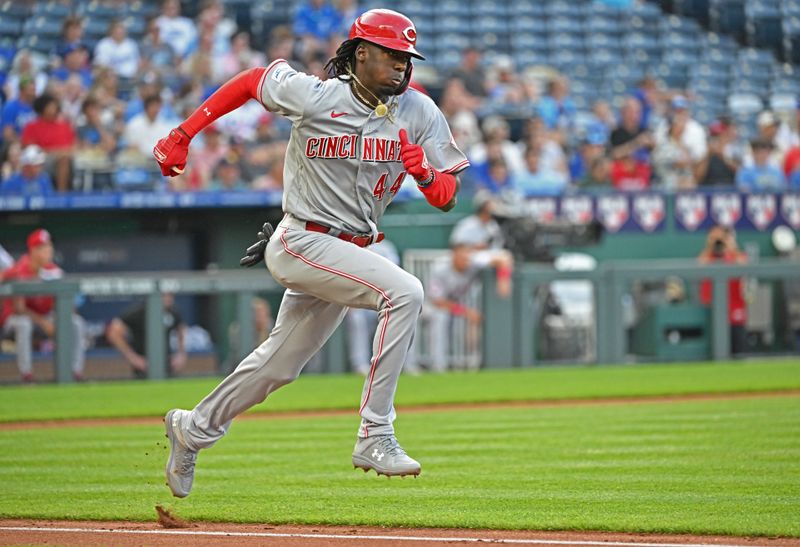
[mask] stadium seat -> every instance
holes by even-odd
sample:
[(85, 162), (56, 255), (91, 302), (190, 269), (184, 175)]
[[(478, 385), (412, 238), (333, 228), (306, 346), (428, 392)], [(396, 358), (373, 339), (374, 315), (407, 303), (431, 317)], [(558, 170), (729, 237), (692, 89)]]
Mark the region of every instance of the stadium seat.
[(594, 33), (600, 33), (610, 35), (617, 35), (622, 34), (625, 30), (625, 28), (621, 22), (616, 18), (599, 16), (595, 17), (591, 17), (585, 21), (584, 27), (587, 32)]
[(544, 36), (547, 32), (547, 26), (545, 20), (529, 16), (510, 17), (509, 23), (510, 31), (514, 34), (532, 34), (541, 40), (545, 40)]
[(49, 37), (52, 38), (56, 38), (60, 35), (62, 23), (59, 19), (43, 16), (36, 16), (28, 19), (25, 23), (23, 30), (26, 34), (37, 35), (41, 38)]
[(471, 5), (470, 12), (471, 16), (476, 18), (485, 17), (508, 17), (509, 13), (509, 8), (508, 4), (491, 0), (477, 0)]
[(709, 14), (710, 26), (714, 30), (721, 33), (728, 34), (740, 41), (744, 41), (745, 37), (745, 30), (746, 20), (745, 11), (745, 0), (711, 0)]
[(541, 19), (544, 15), (544, 8), (541, 2), (537, 0), (516, 0), (518, 1), (510, 2), (509, 11), (510, 16), (533, 16)]
[(16, 39), (20, 37), (23, 31), (23, 25), (22, 21), (15, 18), (6, 17), (0, 16), (0, 35), (4, 38)]
[(798, 103), (797, 94), (795, 93), (774, 93), (769, 96), (768, 102), (770, 109), (776, 112), (793, 112), (797, 110)]
[(748, 118), (762, 111), (764, 107), (763, 101), (757, 94), (745, 92), (740, 92), (732, 88), (733, 92), (728, 96), (727, 105), (732, 115), (739, 118), (746, 117)]
[(72, 10), (70, 6), (61, 2), (52, 1), (44, 1), (36, 2), (32, 7), (32, 16), (45, 15), (54, 18), (63, 18), (71, 14)]

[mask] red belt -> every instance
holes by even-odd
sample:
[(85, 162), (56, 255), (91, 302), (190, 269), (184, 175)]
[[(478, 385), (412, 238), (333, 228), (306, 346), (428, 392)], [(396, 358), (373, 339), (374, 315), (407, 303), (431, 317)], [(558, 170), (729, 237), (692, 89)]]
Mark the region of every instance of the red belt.
[[(336, 236), (340, 239), (354, 244), (363, 248), (373, 243), (371, 235), (362, 235), (346, 232), (341, 232)], [(308, 220), (305, 225), (306, 230), (327, 234), (331, 232), (331, 228)], [(381, 242), (385, 237), (383, 232), (379, 232), (376, 242)]]

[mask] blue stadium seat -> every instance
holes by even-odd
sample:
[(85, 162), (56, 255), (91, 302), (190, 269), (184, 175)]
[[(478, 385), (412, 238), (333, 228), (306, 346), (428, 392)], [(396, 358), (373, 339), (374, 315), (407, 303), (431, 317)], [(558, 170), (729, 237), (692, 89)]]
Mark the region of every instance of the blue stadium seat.
[(111, 19), (122, 15), (116, 7), (99, 1), (93, 1), (87, 4), (86, 4), (79, 9), (79, 14), (90, 20), (97, 17), (98, 18)]
[(564, 17), (555, 17), (547, 20), (547, 28), (550, 33), (562, 33), (577, 34), (583, 32), (583, 27), (581, 21), (572, 18)]
[(793, 93), (789, 92), (784, 93), (773, 93), (769, 95), (768, 102), (770, 109), (776, 112), (793, 112), (797, 109), (798, 101), (796, 92)]
[(567, 0), (553, 0), (544, 3), (544, 12), (547, 17), (565, 17), (575, 19), (583, 19), (586, 13), (585, 5)]
[(568, 49), (574, 52), (579, 52), (583, 53), (585, 50), (585, 45), (583, 40), (578, 35), (561, 33), (557, 33), (548, 35), (548, 43), (551, 50), (562, 49)]
[(624, 51), (624, 62), (629, 63), (651, 66), (657, 65), (661, 60), (661, 50), (649, 51), (642, 49), (633, 49)]
[(18, 49), (30, 49), (45, 54), (50, 54), (54, 49), (56, 45), (56, 40), (51, 38), (44, 37), (40, 37), (36, 35), (23, 35), (18, 40), (16, 45)]
[(758, 113), (764, 109), (764, 105), (762, 100), (757, 94), (748, 92), (743, 92), (733, 89), (727, 100), (728, 109), (732, 115), (738, 118), (749, 117)]
[(730, 70), (729, 65), (724, 65), (717, 63), (701, 63), (692, 65), (689, 69), (689, 76), (692, 78), (702, 79), (713, 83), (719, 85), (723, 83), (726, 85), (730, 78)]
[(501, 33), (486, 32), (473, 34), (472, 40), (473, 44), (481, 48), (486, 51), (490, 51), (498, 53), (507, 54), (511, 49), (510, 40), (507, 33)]
[(623, 37), (622, 42), (623, 48), (627, 50), (643, 50), (649, 52), (660, 50), (661, 46), (657, 38), (649, 34), (637, 32), (630, 32)]
[(534, 16), (540, 18), (544, 16), (544, 7), (542, 3), (537, 0), (516, 0), (510, 3), (509, 10), (509, 14), (512, 16)]
[(617, 18), (598, 16), (596, 17), (591, 17), (584, 22), (584, 27), (587, 32), (594, 33), (601, 33), (611, 35), (617, 35), (622, 34), (625, 30), (625, 26)]
[(60, 2), (52, 1), (41, 1), (34, 4), (32, 8), (32, 16), (45, 15), (55, 18), (63, 18), (71, 14), (72, 10), (71, 7)]
[(683, 33), (674, 31), (662, 33), (660, 41), (663, 50), (677, 49), (689, 53), (695, 53), (699, 47), (697, 36), (687, 35)]
[(462, 16), (467, 17), (470, 13), (469, 3), (458, 0), (444, 0), (434, 4), (435, 8), (435, 13), (437, 17), (446, 16)]
[(709, 12), (710, 25), (712, 29), (719, 33), (728, 34), (738, 40), (743, 41), (745, 37), (745, 27), (746, 23), (745, 8), (745, 0), (711, 0)]
[(742, 78), (738, 79), (732, 79), (729, 86), (730, 92), (745, 93), (750, 93), (762, 96), (767, 94), (768, 82), (759, 82), (746, 78)]
[(465, 17), (454, 15), (450, 15), (446, 16), (438, 17), (435, 20), (435, 24), (436, 32), (459, 32), (464, 33), (469, 31), (470, 27), (470, 20)]
[(146, 21), (147, 18), (157, 15), (160, 10), (158, 4), (154, 2), (144, 2), (140, 0), (138, 0), (131, 2), (125, 4), (125, 15), (131, 16), (140, 17)]
[(23, 25), (21, 20), (15, 18), (0, 16), (0, 34), (3, 38), (16, 39), (22, 34)]
[(489, 16), (482, 17), (473, 19), (472, 24), (472, 30), (476, 33), (497, 33), (508, 34), (508, 26), (507, 19), (503, 17)]
[(524, 15), (513, 17), (509, 17), (509, 24), (511, 32), (528, 33), (535, 33), (541, 35), (545, 34), (547, 31), (547, 24), (545, 20), (540, 18)]
[(566, 49), (560, 49), (552, 52), (549, 56), (549, 60), (551, 64), (563, 72), (569, 72), (569, 66), (585, 63), (585, 55), (574, 53), (576, 52)]
[(547, 54), (540, 51), (525, 49), (522, 50), (514, 51), (512, 58), (516, 66), (521, 69), (526, 67), (538, 65), (546, 65), (549, 61)]
[(496, 2), (492, 0), (475, 0), (471, 6), (470, 12), (473, 17), (483, 17), (487, 16), (496, 17), (508, 17), (509, 11), (509, 7), (507, 3), (500, 2)]
[(471, 44), (468, 37), (462, 33), (445, 33), (437, 35), (434, 39), (435, 48), (439, 50), (462, 51)]
[(512, 33), (510, 37), (511, 45), (513, 49), (518, 50), (529, 49), (539, 51), (548, 51), (550, 48), (546, 35), (536, 33), (522, 32), (514, 32), (512, 28)]
[(0, 17), (6, 17), (24, 19), (30, 15), (30, 8), (27, 4), (10, 0), (6, 0), (0, 3)]
[(610, 48), (621, 49), (620, 45), (619, 38), (608, 34), (600, 33), (587, 34), (585, 41), (586, 47), (590, 49), (599, 48)]
[(35, 16), (27, 20), (24, 25), (23, 32), (27, 34), (38, 35), (41, 37), (58, 37), (61, 32), (62, 23), (59, 19), (43, 16)]
[(772, 6), (759, 3), (747, 3), (746, 8), (747, 20), (746, 29), (749, 43), (756, 47), (768, 48), (780, 56), (783, 51), (783, 33), (782, 16), (781, 12), (777, 6)]

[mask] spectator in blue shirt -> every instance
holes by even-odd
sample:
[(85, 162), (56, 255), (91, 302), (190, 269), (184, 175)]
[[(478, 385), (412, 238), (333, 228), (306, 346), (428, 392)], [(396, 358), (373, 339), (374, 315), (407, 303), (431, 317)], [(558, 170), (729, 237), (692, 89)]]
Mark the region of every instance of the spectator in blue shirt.
[(596, 124), (587, 128), (586, 133), (581, 142), (580, 148), (573, 155), (569, 161), (569, 167), (570, 179), (574, 183), (586, 177), (589, 173), (590, 167), (595, 158), (602, 156), (605, 152), (607, 143), (607, 136), (604, 127)]
[(0, 185), (0, 194), (5, 195), (44, 196), (54, 194), (53, 186), (51, 178), (43, 169), (46, 158), (44, 151), (38, 145), (30, 145), (23, 149), (20, 159), (21, 170), (13, 174)]
[(516, 190), (525, 195), (559, 195), (563, 193), (568, 184), (567, 177), (563, 174), (540, 165), (540, 155), (541, 151), (536, 147), (529, 146), (526, 150), (525, 155), (525, 171), (518, 173), (513, 177), (512, 185)]
[(33, 120), (36, 116), (32, 106), (33, 101), (36, 97), (35, 84), (33, 80), (29, 78), (22, 78), (19, 83), (19, 94), (18, 98), (10, 101), (5, 104), (2, 110), (2, 119), (0, 123), (2, 126), (2, 141), (6, 143), (18, 140), (24, 125)]
[(547, 95), (541, 98), (537, 106), (538, 114), (544, 122), (548, 129), (569, 129), (573, 127), (577, 109), (574, 102), (569, 96), (569, 80), (564, 76), (557, 76), (550, 81), (547, 86)]
[(86, 47), (80, 43), (74, 43), (65, 46), (62, 51), (63, 65), (51, 72), (51, 78), (58, 82), (66, 82), (72, 74), (76, 74), (80, 77), (83, 88), (87, 90), (91, 88), (93, 81), (91, 69), (88, 63), (89, 56)]
[(293, 27), (293, 33), (302, 40), (304, 52), (312, 53), (320, 48), (333, 36), (337, 34), (341, 26), (341, 14), (326, 0), (312, 0), (301, 5), (296, 12)]
[(787, 188), (787, 183), (783, 172), (768, 162), (774, 145), (766, 139), (756, 139), (751, 142), (754, 165), (740, 168), (736, 177), (737, 187), (742, 191), (770, 191), (783, 190)]

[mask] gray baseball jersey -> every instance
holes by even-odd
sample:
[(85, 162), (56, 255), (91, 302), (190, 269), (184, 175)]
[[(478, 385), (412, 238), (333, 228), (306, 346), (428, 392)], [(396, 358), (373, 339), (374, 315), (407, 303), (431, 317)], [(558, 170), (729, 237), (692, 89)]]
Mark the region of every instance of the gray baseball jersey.
[(501, 227), (493, 218), (487, 222), (483, 222), (478, 215), (470, 215), (459, 221), (455, 226), (451, 234), (450, 239), (450, 244), (464, 244), (478, 248), (501, 249), (504, 244), (504, 238)]
[(337, 79), (322, 81), (314, 76), (298, 72), (282, 59), (271, 64), (260, 82), (261, 101), (268, 110), (288, 117), (293, 123), (285, 160), (283, 210), (302, 220), (311, 220), (341, 230), (359, 233), (377, 233), (377, 223), (403, 182), (406, 174), (400, 157), (399, 129), (406, 128), (411, 142), (422, 146), (432, 167), (440, 171), (451, 173), (464, 169), (468, 164), (466, 157), (457, 147), (444, 116), (429, 97), (412, 89), (389, 100), (390, 113), (394, 120), (376, 116), (373, 111), (355, 98), (348, 83)]
[(467, 167), (468, 161), (456, 146), (443, 115), (428, 97), (412, 89), (389, 100), (391, 118), (378, 116), (355, 98), (349, 84), (336, 79), (324, 81), (296, 71), (281, 59), (268, 67), (259, 84), (260, 100), (270, 111), (287, 116), (293, 124), (285, 162), (283, 208), (286, 214), (266, 246), (265, 261), (273, 277), (287, 288), (271, 336), (240, 363), (235, 371), (193, 409), (180, 434), (192, 450), (210, 447), (225, 434), (233, 418), (266, 398), (271, 392), (292, 381), (338, 326), (349, 307), (377, 310), (378, 322), (372, 346), (372, 356), (360, 403), (360, 437), (393, 434), (394, 409), (393, 402), (398, 379), (412, 342), (424, 298), (421, 281), (386, 258), (327, 234), (306, 230), (306, 221), (313, 221), (343, 231), (377, 234), (377, 223), (406, 176), (400, 156), (399, 129), (406, 128), (411, 142), (422, 146), (433, 168), (453, 174)]
[(432, 268), (426, 287), (427, 296), (432, 300), (446, 299), (460, 302), (464, 300), (476, 285), (476, 281), (481, 269), (478, 265), (470, 264), (465, 271), (457, 271), (452, 264), (452, 260), (448, 258), (437, 262)]

